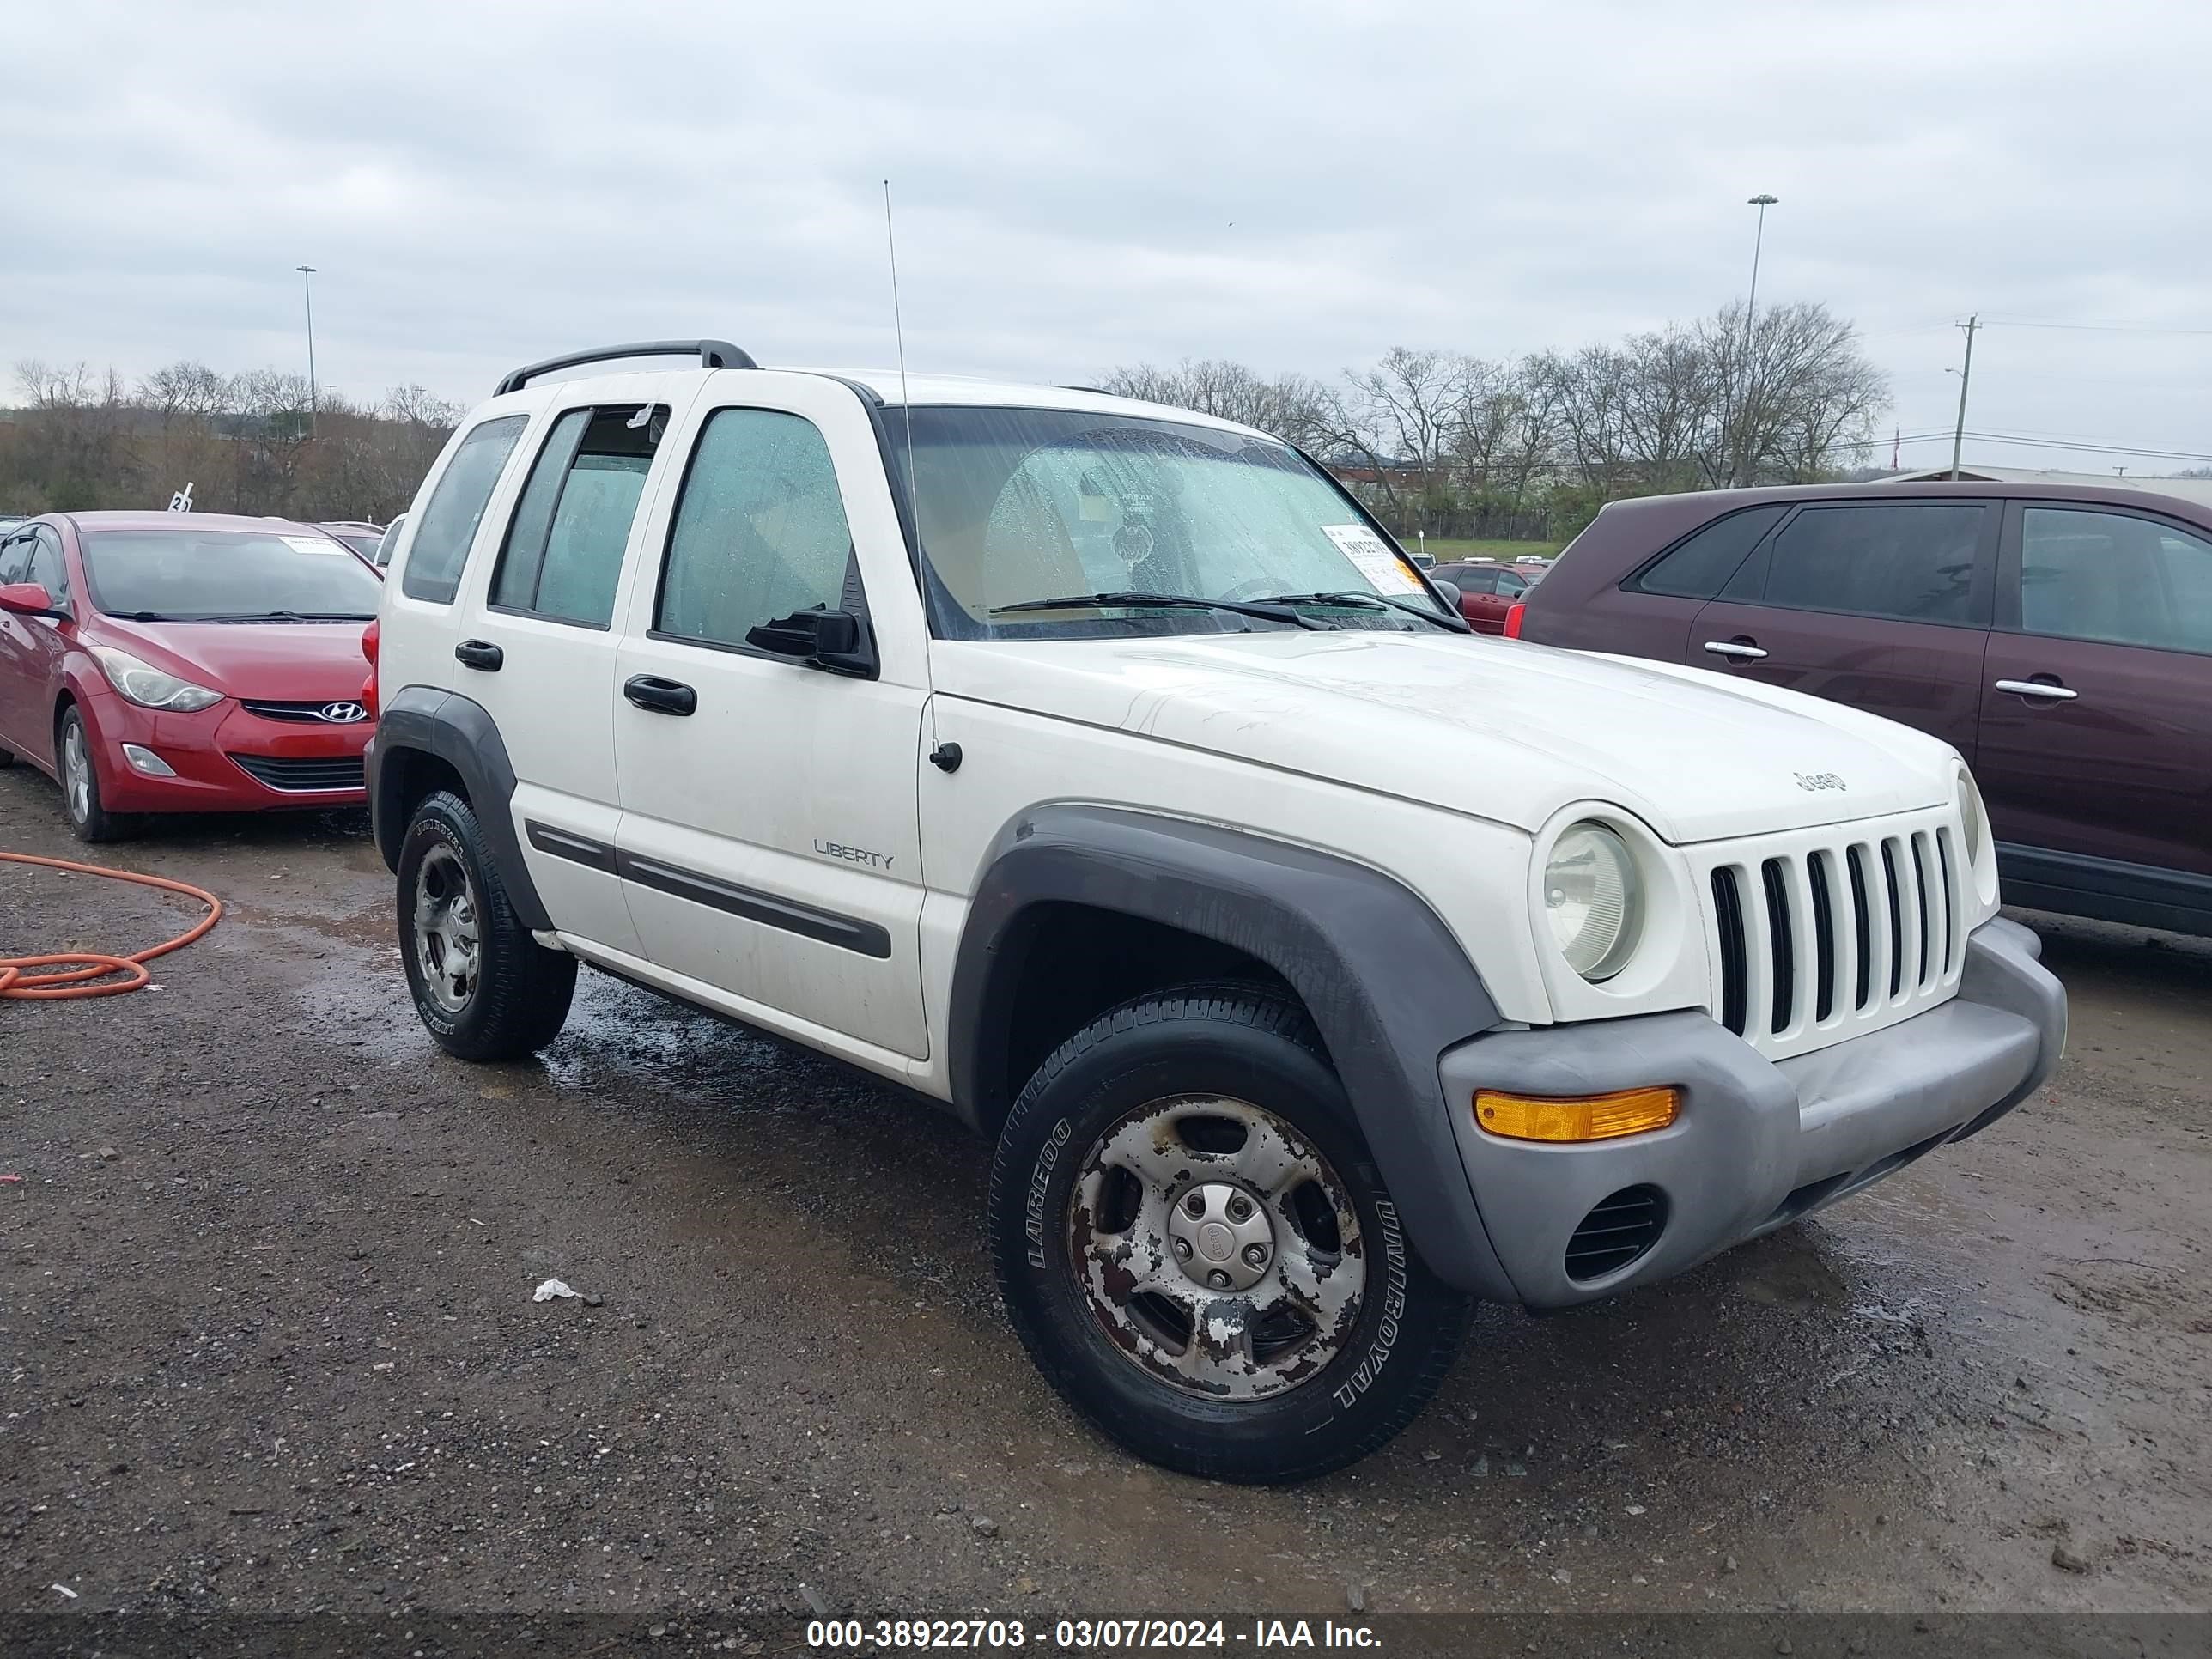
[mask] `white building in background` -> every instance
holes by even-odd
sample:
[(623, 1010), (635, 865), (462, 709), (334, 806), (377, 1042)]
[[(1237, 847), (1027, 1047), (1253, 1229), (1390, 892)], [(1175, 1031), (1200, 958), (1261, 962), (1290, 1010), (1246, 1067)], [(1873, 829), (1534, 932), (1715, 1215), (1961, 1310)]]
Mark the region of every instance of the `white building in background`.
[[(1961, 464), (1957, 475), (1963, 481), (2050, 483), (2057, 485), (2131, 488), (2212, 505), (2212, 478), (2190, 478), (2080, 471)], [(1912, 483), (1948, 480), (1953, 475), (1948, 465), (1884, 474), (1878, 482)]]

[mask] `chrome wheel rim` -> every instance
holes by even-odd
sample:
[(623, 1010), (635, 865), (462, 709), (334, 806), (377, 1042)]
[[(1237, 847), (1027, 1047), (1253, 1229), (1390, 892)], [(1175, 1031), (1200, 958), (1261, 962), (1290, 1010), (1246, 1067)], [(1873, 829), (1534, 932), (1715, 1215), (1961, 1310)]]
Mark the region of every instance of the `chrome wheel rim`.
[(1218, 1400), (1256, 1401), (1310, 1382), (1344, 1349), (1358, 1322), (1368, 1276), (1364, 1239), (1348, 1190), (1319, 1149), (1282, 1118), (1249, 1102), (1214, 1095), (1155, 1099), (1126, 1115), (1093, 1143), (1071, 1192), (1066, 1222), (1070, 1264), (1091, 1314), (1115, 1349), (1152, 1376), (1182, 1391)]
[(83, 725), (72, 720), (65, 728), (63, 742), (63, 771), (67, 809), (73, 821), (81, 824), (88, 819), (92, 801), (92, 771)]
[(416, 871), (413, 909), (416, 958), (425, 988), (434, 1003), (447, 1014), (459, 1014), (466, 1009), (478, 982), (481, 953), (476, 894), (464, 864), (452, 849), (440, 845), (426, 854)]

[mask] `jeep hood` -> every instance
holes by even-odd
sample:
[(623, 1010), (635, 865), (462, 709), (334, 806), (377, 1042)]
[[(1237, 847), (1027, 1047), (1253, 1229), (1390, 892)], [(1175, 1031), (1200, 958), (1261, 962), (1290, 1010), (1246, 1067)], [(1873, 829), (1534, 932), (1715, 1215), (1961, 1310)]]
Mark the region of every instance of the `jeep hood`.
[(1103, 728), (1424, 803), (1534, 832), (1567, 804), (1596, 799), (1625, 807), (1674, 844), (1815, 826), (1940, 805), (1952, 795), (1949, 746), (1910, 728), (1810, 696), (1670, 665), (1566, 651), (1491, 637), (1348, 631), (1045, 641), (935, 641), (932, 659), (934, 691)]

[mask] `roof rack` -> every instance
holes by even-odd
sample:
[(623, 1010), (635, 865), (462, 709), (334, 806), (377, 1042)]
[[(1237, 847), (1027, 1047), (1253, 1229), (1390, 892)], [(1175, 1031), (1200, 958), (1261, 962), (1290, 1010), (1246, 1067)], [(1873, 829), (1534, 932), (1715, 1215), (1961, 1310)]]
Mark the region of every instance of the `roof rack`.
[(710, 339), (636, 343), (585, 349), (527, 364), (507, 374), (497, 385), (495, 396), (520, 390), (532, 380), (556, 371), (595, 362), (643, 356), (696, 356), (702, 368), (751, 369), (759, 367), (753, 357), (741, 348), (726, 341)]

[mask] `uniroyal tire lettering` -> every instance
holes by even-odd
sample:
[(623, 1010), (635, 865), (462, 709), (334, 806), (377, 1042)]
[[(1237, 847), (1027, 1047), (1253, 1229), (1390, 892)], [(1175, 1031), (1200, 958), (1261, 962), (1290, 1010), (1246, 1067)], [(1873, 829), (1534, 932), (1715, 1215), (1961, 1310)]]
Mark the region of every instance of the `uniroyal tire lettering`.
[(1054, 1127), (1034, 1166), (1025, 1203), (1024, 1231), (1029, 1242), (1027, 1261), (1033, 1268), (1042, 1272), (1047, 1266), (1043, 1241), (1047, 1189), (1061, 1151), (1071, 1134), (1069, 1122), (1063, 1118)]
[(1383, 1239), (1386, 1277), (1382, 1316), (1376, 1337), (1347, 1382), (1334, 1389), (1333, 1395), (1340, 1405), (1348, 1407), (1364, 1394), (1381, 1373), (1400, 1334), (1407, 1280), (1405, 1243), (1394, 1204), (1378, 1199), (1376, 1207)]

